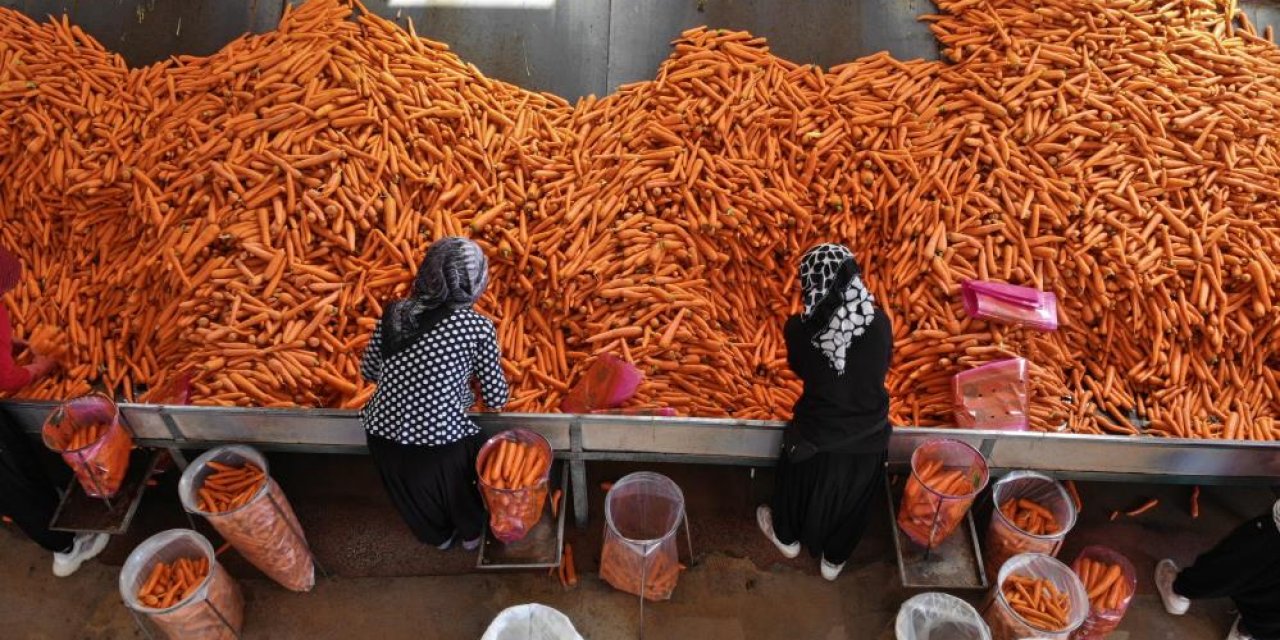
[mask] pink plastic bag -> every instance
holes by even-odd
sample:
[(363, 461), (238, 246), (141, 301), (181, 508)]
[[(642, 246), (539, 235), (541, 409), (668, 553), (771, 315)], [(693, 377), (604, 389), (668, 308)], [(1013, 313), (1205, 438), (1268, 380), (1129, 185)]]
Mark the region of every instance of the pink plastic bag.
[[(1120, 567), (1120, 577), (1116, 585), (1091, 600), (1089, 613), (1082, 624), (1071, 636), (1072, 640), (1101, 640), (1119, 626), (1136, 591), (1137, 578), (1135, 569), (1126, 557), (1105, 546), (1093, 545), (1083, 549), (1073, 563), (1072, 568), (1085, 584), (1086, 590), (1095, 582), (1100, 569), (1114, 565)], [(1086, 559), (1094, 566), (1086, 566)]]
[(615, 408), (620, 406), (634, 395), (643, 378), (642, 372), (632, 365), (610, 354), (604, 354), (598, 358), (571, 390), (562, 403), (561, 410), (567, 413), (586, 413), (598, 410)]
[(1027, 361), (1021, 357), (994, 362), (956, 374), (953, 378), (953, 393), (957, 426), (969, 428), (1025, 431), (1029, 428), (1028, 411), (1028, 370)]
[(1054, 331), (1058, 328), (1057, 299), (1055, 293), (994, 281), (964, 280), (962, 284), (963, 303), (967, 314), (974, 318), (1023, 326), (1042, 331)]
[(113, 401), (101, 394), (92, 394), (65, 402), (49, 415), (42, 428), (42, 439), (48, 448), (58, 453), (73, 471), (87, 496), (98, 498), (112, 498), (119, 492), (128, 470), (129, 460), (134, 444), (130, 433), (122, 421), (117, 407)]

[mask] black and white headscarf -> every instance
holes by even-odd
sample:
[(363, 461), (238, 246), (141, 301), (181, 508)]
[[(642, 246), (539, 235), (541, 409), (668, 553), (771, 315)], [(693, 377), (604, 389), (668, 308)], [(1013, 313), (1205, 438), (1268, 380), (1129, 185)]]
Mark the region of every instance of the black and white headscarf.
[(454, 310), (469, 308), (481, 297), (488, 283), (488, 261), (482, 249), (472, 240), (461, 237), (443, 237), (429, 247), (416, 275), (409, 297), (392, 303), (384, 312), (383, 340), (390, 352), (396, 352), (411, 343)]
[(823, 244), (810, 249), (801, 260), (799, 274), (804, 301), (803, 322), (813, 331), (812, 344), (824, 353), (832, 367), (841, 375), (845, 370), (847, 349), (854, 339), (864, 334), (875, 318), (874, 297), (865, 287), (861, 277), (861, 270), (852, 252), (844, 246), (835, 244)]

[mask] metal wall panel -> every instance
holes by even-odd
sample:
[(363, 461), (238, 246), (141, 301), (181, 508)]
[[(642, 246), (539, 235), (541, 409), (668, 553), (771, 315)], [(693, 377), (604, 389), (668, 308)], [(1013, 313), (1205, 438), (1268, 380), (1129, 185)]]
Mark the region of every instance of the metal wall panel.
[(5, 6), (18, 9), (40, 21), (51, 15), (69, 14), (71, 20), (111, 50), (120, 53), (131, 66), (140, 66), (180, 54), (207, 55), (217, 51), (230, 41), (247, 32), (261, 32), (275, 28), (284, 6), (283, 0), (5, 0)]
[(1267, 26), (1272, 26), (1274, 31), (1280, 31), (1280, 4), (1275, 0), (1243, 0), (1240, 4), (1241, 10), (1261, 34)]
[(609, 30), (609, 0), (555, 0), (551, 2), (528, 2), (526, 7), (440, 6), (449, 3), (427, 2), (428, 6), (406, 6), (424, 3), (411, 0), (367, 0), (364, 5), (380, 16), (395, 19), (403, 26), (411, 19), (418, 34), (448, 44), (465, 61), (473, 64), (488, 76), (512, 83), (530, 90), (551, 92), (571, 100), (589, 94), (603, 94), (605, 86)]
[(830, 67), (885, 49), (900, 58), (938, 58), (936, 43), (927, 27), (915, 19), (917, 15), (934, 11), (932, 3), (927, 0), (810, 0), (791, 2), (776, 0), (613, 0), (610, 23), (608, 87), (611, 91), (622, 84), (654, 78), (658, 66), (670, 53), (669, 43), (683, 31), (701, 25), (747, 31), (768, 38), (772, 52), (793, 61)]

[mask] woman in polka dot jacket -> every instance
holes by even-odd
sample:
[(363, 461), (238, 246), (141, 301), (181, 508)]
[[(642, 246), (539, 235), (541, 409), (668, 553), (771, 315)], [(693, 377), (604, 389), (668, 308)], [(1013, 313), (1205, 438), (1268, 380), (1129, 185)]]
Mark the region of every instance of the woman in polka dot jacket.
[(487, 518), (476, 484), (475, 460), (484, 438), (466, 413), (474, 403), (472, 381), (477, 379), (483, 402), (489, 409), (500, 410), (508, 400), (509, 388), (500, 364), (501, 357), (493, 322), (471, 309), (488, 282), (488, 260), (476, 243), (461, 237), (446, 237), (431, 245), (420, 267), (409, 297), (387, 306), (362, 357), (361, 375), (378, 386), (362, 413), (369, 448), (392, 501), (419, 540), (446, 549), (459, 537), (468, 551), (477, 547)]

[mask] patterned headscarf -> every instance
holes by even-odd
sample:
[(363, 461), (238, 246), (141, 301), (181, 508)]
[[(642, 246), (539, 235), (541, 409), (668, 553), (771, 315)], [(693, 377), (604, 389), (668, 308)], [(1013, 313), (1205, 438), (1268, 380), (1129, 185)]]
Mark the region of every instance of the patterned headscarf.
[(488, 261), (481, 248), (469, 239), (461, 237), (444, 237), (430, 246), (420, 266), (409, 297), (393, 304), (387, 311), (393, 333), (402, 334), (414, 331), (418, 326), (419, 320), (430, 311), (442, 308), (462, 308), (471, 306), (483, 293), (488, 281)]
[(823, 244), (810, 249), (801, 260), (799, 275), (802, 287), (804, 309), (802, 320), (813, 331), (812, 344), (825, 354), (831, 366), (840, 374), (845, 373), (847, 349), (856, 337), (863, 335), (875, 317), (874, 297), (865, 287), (861, 277), (861, 270), (852, 252), (844, 246), (835, 244)]

